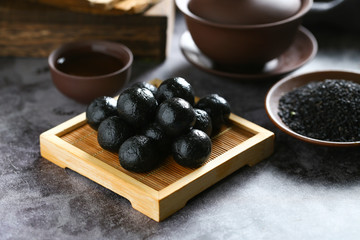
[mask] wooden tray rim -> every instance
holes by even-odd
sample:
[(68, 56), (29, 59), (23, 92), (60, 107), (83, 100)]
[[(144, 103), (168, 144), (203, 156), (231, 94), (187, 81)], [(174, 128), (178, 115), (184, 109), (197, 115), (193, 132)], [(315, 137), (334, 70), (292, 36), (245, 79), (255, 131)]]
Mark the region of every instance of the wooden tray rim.
[[(205, 164), (165, 187), (159, 190), (153, 188), (114, 167), (66, 141), (61, 137), (87, 124), (85, 111), (84, 112), (44, 132), (40, 136), (40, 151), (42, 156), (57, 165), (63, 168), (68, 168), (116, 193), (121, 196), (129, 200), (133, 208), (146, 215), (156, 221), (161, 221), (168, 217), (186, 205), (187, 201), (199, 193), (243, 166), (248, 165), (252, 166), (272, 154), (275, 135), (274, 133), (234, 114), (230, 114), (230, 121), (231, 125), (238, 127), (252, 134), (254, 134), (236, 146), (228, 150)], [(154, 79), (151, 84), (159, 84), (160, 80)], [(251, 156), (256, 153), (256, 157)]]
[(49, 141), (53, 143), (58, 147), (74, 154), (81, 155), (80, 159), (84, 157), (94, 165), (105, 170), (110, 173), (123, 180), (129, 182), (136, 187), (138, 191), (142, 191), (147, 193), (152, 197), (158, 200), (164, 199), (174, 192), (180, 189), (201, 176), (206, 174), (225, 162), (246, 150), (251, 146), (256, 144), (274, 135), (272, 132), (234, 114), (230, 113), (230, 121), (254, 135), (237, 146), (228, 151), (190, 173), (184, 177), (164, 188), (158, 191), (150, 187), (125, 173), (120, 171), (113, 167), (82, 150), (60, 138), (64, 135), (86, 124), (86, 117), (85, 112), (75, 117), (64, 122), (51, 129), (46, 131), (40, 135), (40, 141), (47, 139)]

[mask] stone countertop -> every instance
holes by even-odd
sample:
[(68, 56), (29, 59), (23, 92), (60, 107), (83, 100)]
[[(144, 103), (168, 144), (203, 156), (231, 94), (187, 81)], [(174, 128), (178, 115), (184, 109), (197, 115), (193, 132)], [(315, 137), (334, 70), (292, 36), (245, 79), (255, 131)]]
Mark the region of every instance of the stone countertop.
[[(54, 86), (51, 80), (46, 59), (0, 57), (0, 217), (0, 239), (360, 239), (360, 148), (334, 148), (311, 145), (295, 139), (278, 130), (270, 121), (264, 109), (264, 100), (267, 90), (274, 84), (275, 80), (257, 81), (234, 80), (208, 74), (196, 68), (186, 61), (179, 48), (179, 36), (186, 28), (182, 17), (178, 15), (170, 54), (165, 62), (136, 61), (133, 68), (132, 81), (146, 81), (156, 78), (164, 79), (174, 76), (183, 76), (193, 85), (198, 96), (216, 92), (224, 96), (231, 103), (233, 112), (276, 133), (275, 151), (272, 156), (253, 167), (244, 167), (211, 187), (190, 200), (185, 207), (164, 221), (157, 223), (134, 209), (127, 200), (70, 170), (58, 167), (40, 156), (39, 147), (39, 134), (85, 111), (85, 106), (63, 96)], [(292, 74), (325, 69), (360, 70), (360, 37), (355, 34), (344, 32), (340, 34), (330, 31), (326, 32), (313, 29), (319, 44), (319, 51), (316, 58)]]

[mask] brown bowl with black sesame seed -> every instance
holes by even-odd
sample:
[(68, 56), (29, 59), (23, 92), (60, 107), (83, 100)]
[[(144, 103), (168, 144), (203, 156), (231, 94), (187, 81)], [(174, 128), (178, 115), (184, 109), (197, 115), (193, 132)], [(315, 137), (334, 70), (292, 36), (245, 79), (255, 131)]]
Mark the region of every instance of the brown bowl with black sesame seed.
[(272, 122), (282, 131), (300, 140), (318, 145), (339, 147), (360, 146), (360, 140), (360, 72), (340, 71), (320, 71), (287, 77), (274, 84), (268, 92), (265, 101), (265, 107), (268, 115)]

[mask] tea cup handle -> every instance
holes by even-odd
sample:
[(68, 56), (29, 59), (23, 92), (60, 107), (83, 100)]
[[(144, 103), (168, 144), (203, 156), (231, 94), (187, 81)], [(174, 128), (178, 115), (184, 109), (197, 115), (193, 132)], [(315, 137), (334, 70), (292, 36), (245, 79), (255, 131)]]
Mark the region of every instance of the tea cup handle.
[(336, 7), (344, 2), (344, 0), (331, 0), (333, 1), (325, 2), (314, 2), (312, 6), (311, 11), (316, 12), (323, 12), (329, 10), (330, 10)]

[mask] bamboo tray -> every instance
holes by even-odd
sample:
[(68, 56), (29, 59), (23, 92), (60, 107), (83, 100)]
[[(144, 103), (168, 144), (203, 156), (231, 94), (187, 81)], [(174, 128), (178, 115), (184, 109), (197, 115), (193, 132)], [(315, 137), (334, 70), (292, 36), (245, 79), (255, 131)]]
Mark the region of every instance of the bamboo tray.
[(159, 168), (147, 173), (135, 173), (127, 171), (120, 166), (117, 155), (102, 149), (97, 142), (97, 133), (86, 122), (86, 117), (83, 113), (45, 132), (40, 135), (40, 150), (43, 157), (63, 168), (69, 168), (126, 198), (131, 202), (132, 207), (156, 221), (161, 221), (185, 206), (186, 202), (199, 193), (235, 171), (245, 165), (252, 166), (272, 154), (275, 134), (234, 114), (230, 114), (230, 124), (224, 127), (218, 135), (212, 138), (213, 147), (209, 160), (202, 166), (196, 169), (186, 168), (179, 165), (170, 157)]

